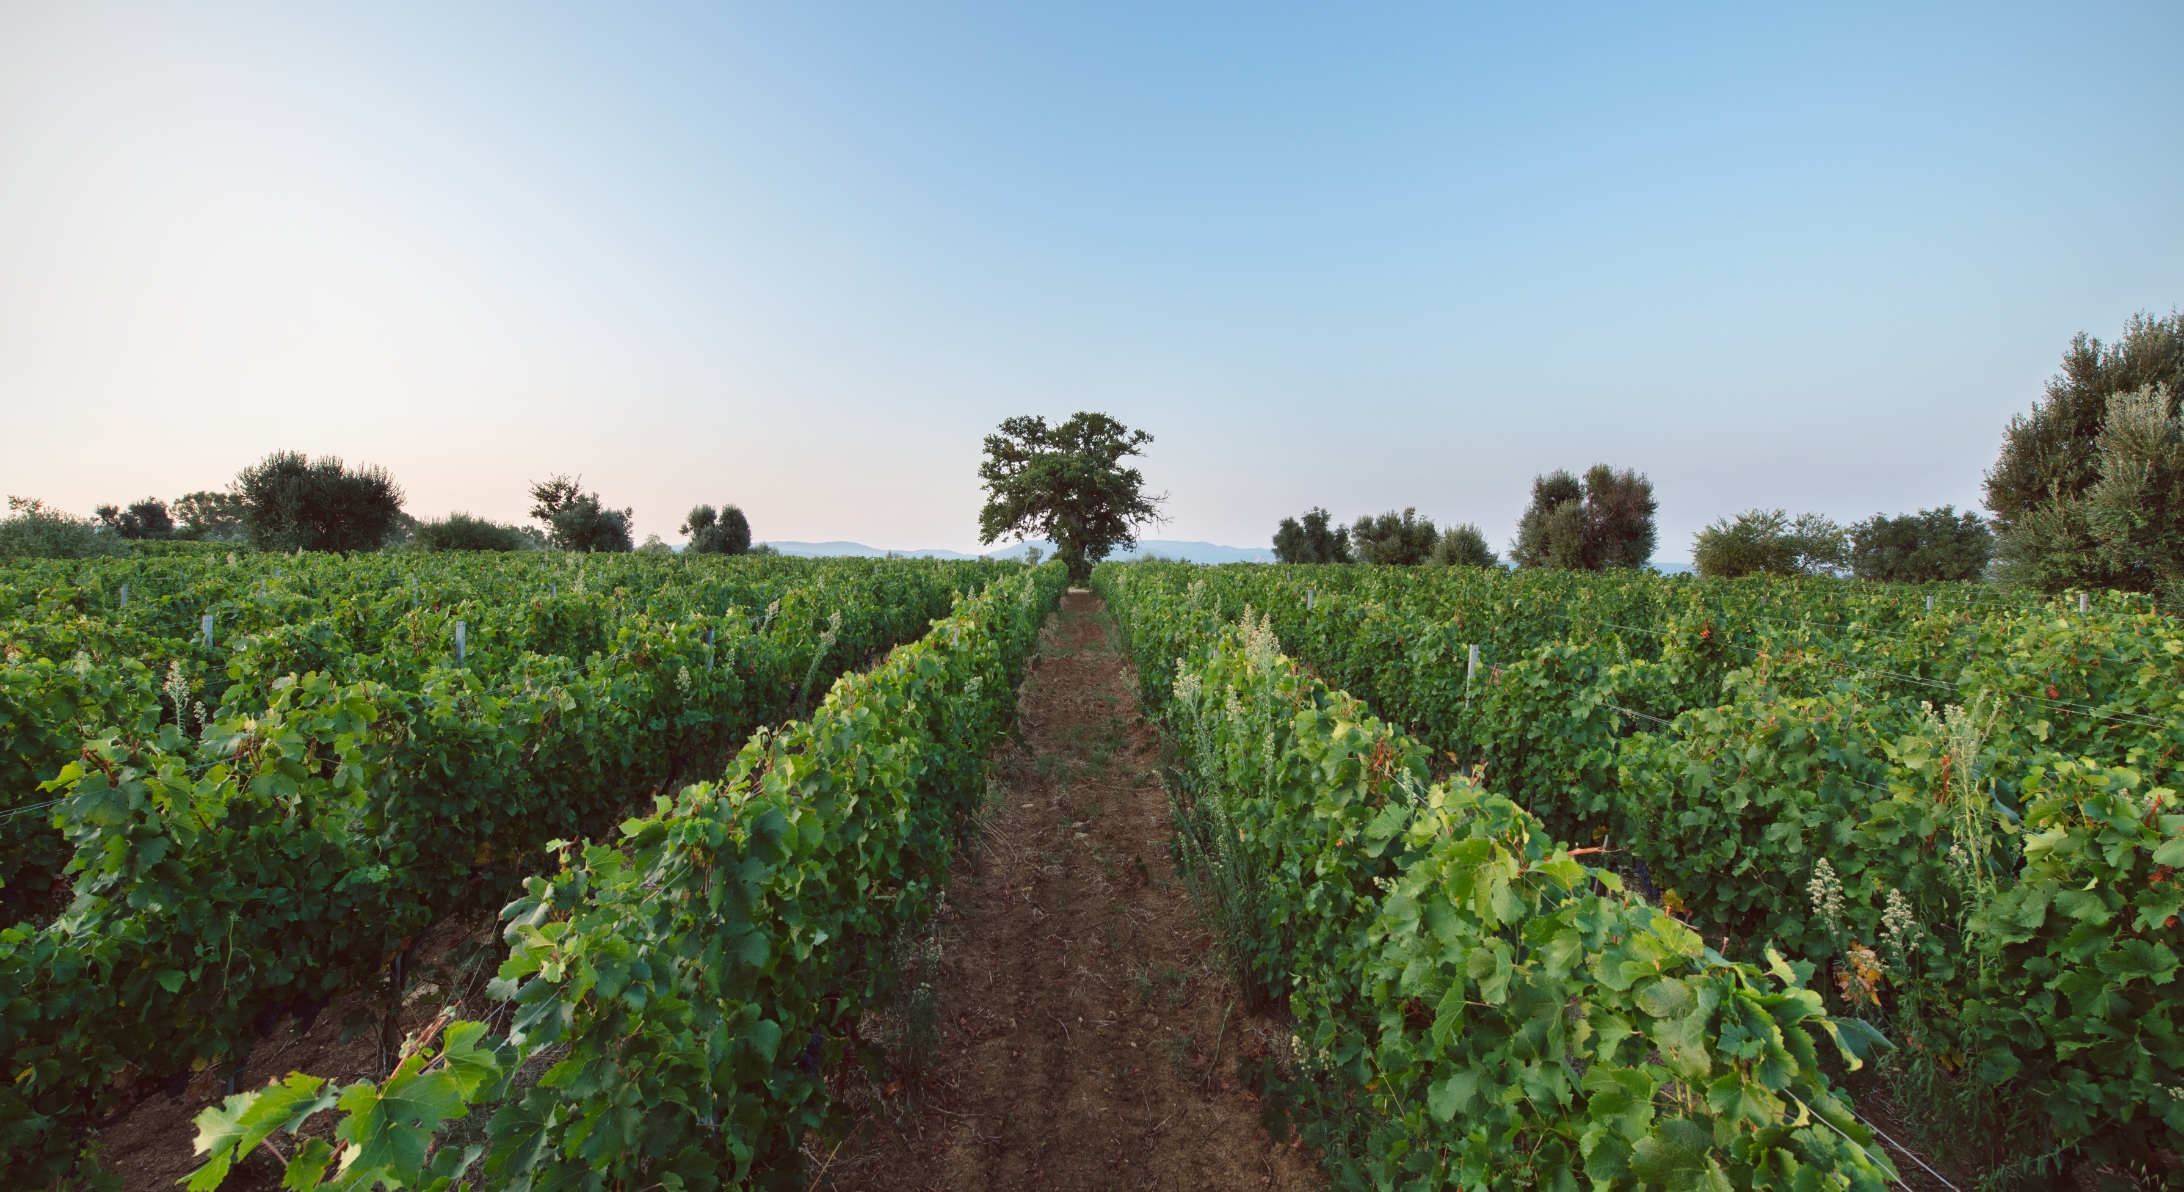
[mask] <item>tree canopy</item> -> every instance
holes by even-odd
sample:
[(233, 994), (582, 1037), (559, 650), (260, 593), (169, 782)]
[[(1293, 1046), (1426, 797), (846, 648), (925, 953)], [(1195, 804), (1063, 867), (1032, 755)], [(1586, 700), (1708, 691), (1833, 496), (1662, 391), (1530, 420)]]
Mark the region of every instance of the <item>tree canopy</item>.
[(1443, 530), (1433, 549), (1428, 562), (1436, 565), (1484, 568), (1495, 568), (1501, 565), (1500, 557), (1490, 547), (1484, 534), (1476, 524), (1466, 523)]
[(146, 497), (124, 508), (109, 504), (96, 507), (94, 513), (102, 527), (127, 539), (161, 539), (173, 536), (176, 527), (165, 503), (155, 497)]
[(1981, 517), (1975, 512), (1956, 513), (1952, 505), (1891, 518), (1878, 514), (1849, 528), (1847, 559), (1851, 571), (1860, 579), (1901, 582), (1970, 581), (1981, 579), (1993, 553), (1993, 537)]
[(1846, 550), (1845, 531), (1826, 516), (1809, 512), (1791, 520), (1783, 510), (1751, 510), (1738, 515), (1734, 520), (1722, 518), (1699, 532), (1694, 539), (1693, 563), (1700, 576), (1731, 577), (1750, 575), (1834, 575), (1844, 566)]
[(1303, 515), (1301, 522), (1296, 518), (1283, 518), (1273, 538), (1273, 548), (1278, 562), (1297, 564), (1346, 564), (1352, 561), (1348, 528), (1332, 524), (1331, 514), (1323, 508), (1315, 507)]
[(1415, 507), (1398, 512), (1390, 511), (1377, 516), (1361, 516), (1351, 529), (1351, 538), (1360, 562), (1382, 565), (1420, 565), (1430, 559), (1440, 536), (1431, 518), (1418, 518)]
[(981, 545), (989, 545), (1003, 537), (1052, 539), (1075, 584), (1088, 581), (1091, 565), (1115, 550), (1135, 547), (1138, 527), (1163, 521), (1160, 508), (1166, 497), (1145, 495), (1142, 473), (1122, 462), (1154, 439), (1146, 431), (1133, 431), (1103, 413), (1078, 412), (1067, 422), (1051, 428), (1042, 416), (1009, 417), (984, 443), (985, 459), (978, 473), (989, 495), (980, 515)]
[(240, 541), (243, 537), (241, 505), (233, 493), (219, 491), (203, 490), (185, 494), (170, 504), (171, 515), (181, 522), (176, 536), (190, 539), (218, 541)]
[(1592, 570), (1642, 567), (1649, 561), (1656, 544), (1655, 514), (1657, 509), (1650, 480), (1630, 469), (1616, 470), (1601, 463), (1588, 470), (1583, 479), (1561, 470), (1535, 478), (1532, 503), (1521, 517), (1512, 556), (1518, 566)]
[(2047, 383), (2045, 397), (2009, 422), (1998, 461), (1986, 476), (1985, 490), (2003, 579), (2047, 592), (2080, 587), (2111, 587), (2137, 591), (2168, 590), (2180, 582), (2179, 478), (2175, 459), (2177, 401), (2184, 392), (2184, 313), (2167, 317), (2133, 316), (2119, 341), (2108, 344), (2081, 332), (2064, 355), (2062, 371)]
[(350, 469), (335, 455), (311, 459), (297, 452), (275, 452), (238, 473), (233, 488), (244, 534), (257, 549), (353, 552), (375, 550), (386, 544), (399, 528), (403, 493), (386, 471), (373, 465)]
[(530, 494), (535, 502), (530, 515), (545, 525), (549, 542), (555, 549), (598, 553), (627, 552), (633, 550), (632, 527), (633, 510), (604, 508), (598, 493), (581, 490), (581, 478), (560, 474), (531, 486)]
[(751, 544), (751, 530), (746, 516), (737, 506), (730, 504), (717, 511), (711, 505), (700, 504), (690, 511), (680, 529), (688, 538), (690, 551), (702, 554), (742, 555), (749, 552)]

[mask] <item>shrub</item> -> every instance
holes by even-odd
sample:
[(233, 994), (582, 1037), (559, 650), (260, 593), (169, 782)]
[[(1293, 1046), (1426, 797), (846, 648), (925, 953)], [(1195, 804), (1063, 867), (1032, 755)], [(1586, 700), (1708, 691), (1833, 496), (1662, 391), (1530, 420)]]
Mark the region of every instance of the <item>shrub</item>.
[(419, 522), (411, 538), (415, 546), (423, 551), (517, 551), (539, 549), (544, 546), (544, 536), (536, 530), (497, 523), (456, 511), (443, 520)]
[(126, 550), (118, 536), (100, 533), (91, 521), (48, 507), (41, 500), (10, 496), (8, 500), (11, 516), (0, 522), (0, 558), (77, 558), (125, 554)]

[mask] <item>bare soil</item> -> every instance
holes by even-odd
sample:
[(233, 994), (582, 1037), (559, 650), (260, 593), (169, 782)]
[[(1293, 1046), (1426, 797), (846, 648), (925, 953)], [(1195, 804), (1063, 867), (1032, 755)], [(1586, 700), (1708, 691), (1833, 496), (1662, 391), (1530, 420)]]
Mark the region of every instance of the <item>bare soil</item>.
[(1322, 1186), (1312, 1158), (1299, 1147), (1265, 1137), (1257, 1099), (1235, 1076), (1238, 1053), (1262, 1054), (1288, 1027), (1246, 1014), (1172, 865), (1160, 745), (1135, 706), (1136, 682), (1100, 600), (1072, 591), (1048, 625), (1020, 706), (1021, 742), (1005, 746), (994, 759), (997, 779), (982, 835), (959, 852), (926, 1000), (910, 999), (897, 1035), (937, 1026), (928, 1067), (843, 1092), (856, 1121), (837, 1148), (808, 1144), (814, 1189), (1304, 1189)]

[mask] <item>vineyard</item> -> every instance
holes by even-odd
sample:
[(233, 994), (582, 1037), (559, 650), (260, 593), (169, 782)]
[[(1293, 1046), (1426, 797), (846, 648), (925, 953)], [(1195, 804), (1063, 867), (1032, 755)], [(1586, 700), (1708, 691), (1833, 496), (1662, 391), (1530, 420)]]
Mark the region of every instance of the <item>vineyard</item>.
[[(1251, 1057), (1277, 1140), (1297, 1131), (1339, 1187), (1873, 1188), (1901, 1180), (1860, 1090), (1944, 1106), (1990, 1170), (2032, 1181), (2086, 1160), (2105, 1172), (2153, 1172), (2184, 1148), (2184, 1045), (2177, 1037), (2184, 814), (2175, 804), (2184, 631), (2137, 597), (2009, 603), (1979, 588), (1477, 570), (1140, 563), (1094, 571), (1168, 745), (1175, 856), (1250, 1009), (1287, 1016), (1290, 1046)], [(895, 994), (894, 947), (927, 922), (987, 790), (987, 753), (1015, 726), (1017, 685), (1066, 577), (1060, 564), (621, 556), (235, 556), (180, 552), (0, 570), (0, 833), (4, 833), (0, 1133), (12, 1186), (63, 1186), (92, 1176), (98, 1130), (155, 1090), (226, 1079), (230, 1096), (198, 1118), (201, 1190), (275, 1138), (288, 1187), (701, 1188), (804, 1185), (803, 1142), (843, 1134), (838, 1075), (871, 1056), (858, 1023)], [(412, 950), (436, 924), (497, 911), (507, 952), (485, 994), (392, 1046), (376, 1078), (348, 1084), (300, 1073), (259, 1089), (231, 1082), (269, 1027), (363, 992), (398, 1003)]]
[[(559, 556), (491, 559), (184, 556), (10, 567), (0, 578), (0, 730), (8, 928), (0, 936), (0, 1040), (15, 1078), (0, 1090), (0, 1139), (11, 1175), (47, 1184), (77, 1170), (86, 1133), (153, 1087), (237, 1068), (257, 1035), (282, 1014), (312, 1014), (342, 990), (399, 978), (404, 951), (436, 920), (528, 897), (537, 906), (516, 955), (537, 957), (507, 1047), (534, 1037), (615, 1039), (668, 1029), (689, 1046), (692, 981), (711, 983), (713, 1026), (689, 1061), (771, 1090), (754, 1103), (671, 1094), (712, 1132), (736, 1134), (734, 1167), (747, 1173), (809, 1095), (778, 1078), (879, 973), (864, 955), (890, 924), (916, 918), (930, 894), (920, 860), (954, 827), (988, 737), (1005, 725), (1013, 678), (1060, 577), (1011, 564)], [(626, 1012), (594, 1021), (602, 1006), (544, 996), (564, 978), (615, 991)], [(597, 959), (562, 956), (579, 938), (537, 926), (563, 911), (596, 932)], [(674, 921), (675, 892), (697, 899), (703, 934)], [(574, 845), (628, 831), (636, 853)], [(604, 1137), (564, 1111), (552, 1129)]]
[(1562, 1185), (1574, 1160), (1593, 1180), (1788, 1186), (1802, 1168), (1867, 1185), (1887, 1164), (1870, 1133), (1827, 1085), (1881, 1056), (1900, 1089), (1917, 1084), (1948, 1109), (1946, 1130), (2017, 1157), (2016, 1178), (2039, 1178), (2080, 1156), (2111, 1172), (2153, 1173), (2184, 1148), (2184, 1002), (2176, 978), (2184, 823), (2176, 795), (2184, 632), (2141, 599), (2112, 594), (2046, 604), (1997, 602), (1974, 588), (1439, 569), (1103, 566), (1094, 581), (1130, 634), (1149, 710), (1159, 709), (1192, 775), (1177, 821), (1245, 977), (1296, 1014), (1307, 1077), (1287, 1086), (1335, 1170), (1371, 1187), (1438, 1178)]

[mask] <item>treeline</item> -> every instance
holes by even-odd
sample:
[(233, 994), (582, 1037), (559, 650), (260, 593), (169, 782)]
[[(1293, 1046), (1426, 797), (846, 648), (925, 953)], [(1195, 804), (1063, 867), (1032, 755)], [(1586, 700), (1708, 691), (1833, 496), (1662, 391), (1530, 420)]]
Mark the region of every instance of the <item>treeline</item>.
[(1712, 524), (1696, 537), (1693, 565), (1704, 576), (1811, 574), (1911, 582), (1991, 580), (2009, 587), (2047, 593), (2104, 588), (2153, 594), (2171, 608), (2184, 600), (2184, 424), (2179, 424), (2178, 397), (2184, 381), (2184, 313), (2162, 318), (2136, 315), (2113, 344), (2082, 333), (2076, 337), (2041, 399), (2006, 427), (2000, 456), (1983, 480), (1990, 521), (1948, 505), (1892, 518), (1881, 514), (1844, 528), (1815, 513), (1791, 519), (1781, 510), (1754, 510)]
[[(532, 526), (504, 524), (459, 511), (435, 520), (419, 520), (404, 511), (405, 495), (384, 467), (346, 465), (340, 458), (281, 451), (241, 470), (225, 490), (201, 490), (167, 501), (148, 496), (125, 505), (103, 504), (87, 519), (51, 507), (36, 499), (9, 496), (9, 517), (0, 521), (0, 557), (78, 558), (125, 554), (131, 542), (213, 542), (287, 553), (298, 551), (351, 553), (396, 548), (436, 551), (516, 551), (549, 549), (582, 552), (671, 552), (674, 548), (651, 534), (641, 546), (633, 542), (634, 509), (610, 507), (596, 491), (584, 491), (580, 478), (561, 474), (530, 485)], [(753, 546), (748, 518), (736, 505), (693, 507), (680, 528), (693, 552), (708, 554), (772, 553), (770, 546)]]
[[(2041, 400), (2009, 423), (1998, 460), (1983, 480), (1988, 517), (1950, 505), (1892, 516), (1881, 512), (1845, 527), (1822, 514), (1758, 508), (1720, 519), (1695, 534), (1692, 565), (1701, 576), (1812, 575), (1895, 582), (1982, 581), (2043, 593), (2102, 588), (2153, 594), (2167, 607), (2184, 603), (2184, 423), (2177, 404), (2184, 389), (2184, 313), (2135, 316), (2115, 343), (2077, 335)], [(1654, 490), (1644, 475), (1597, 464), (1581, 477), (1562, 470), (1538, 477), (1508, 553), (1515, 567), (1596, 571), (1647, 566), (1656, 544)], [(1326, 509), (1282, 521), (1272, 543), (1282, 563), (1501, 566), (1475, 524), (1440, 532), (1413, 508), (1335, 525)]]
[[(1532, 501), (1520, 520), (1510, 559), (1516, 566), (1593, 570), (1646, 565), (1657, 541), (1652, 483), (1641, 474), (1599, 464), (1580, 477), (1562, 470), (1535, 478)], [(1352, 526), (1335, 526), (1328, 511), (1315, 507), (1300, 519), (1284, 518), (1272, 541), (1279, 562), (1302, 564), (1434, 565), (1491, 568), (1503, 565), (1475, 522), (1438, 530), (1430, 517), (1419, 517), (1415, 507), (1359, 518)]]

